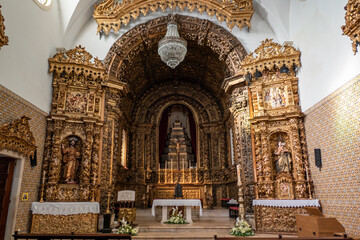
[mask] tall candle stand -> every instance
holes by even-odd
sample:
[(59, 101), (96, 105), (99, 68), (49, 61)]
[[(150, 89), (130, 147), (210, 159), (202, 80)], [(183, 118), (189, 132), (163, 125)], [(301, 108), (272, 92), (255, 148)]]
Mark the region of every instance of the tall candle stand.
[(41, 192), (41, 196), (40, 201), (41, 203), (44, 202), (43, 198), (44, 192), (45, 178), (45, 169), (43, 172), (42, 185)]
[(308, 167), (306, 166), (305, 166), (307, 181), (309, 195), (309, 199), (312, 199), (311, 188), (309, 175), (308, 171)]

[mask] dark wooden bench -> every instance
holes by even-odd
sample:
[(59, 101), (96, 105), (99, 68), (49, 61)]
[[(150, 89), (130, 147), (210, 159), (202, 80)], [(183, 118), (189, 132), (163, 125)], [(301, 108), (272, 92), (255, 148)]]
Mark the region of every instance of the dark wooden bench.
[(99, 240), (120, 239), (131, 239), (131, 235), (123, 234), (104, 234), (100, 233), (86, 234), (18, 234), (18, 232), (15, 232), (14, 236), (13, 234), (14, 240), (26, 239), (26, 240), (30, 239), (45, 240), (54, 240), (52, 239), (60, 240), (64, 239), (69, 240), (78, 239), (95, 240)]

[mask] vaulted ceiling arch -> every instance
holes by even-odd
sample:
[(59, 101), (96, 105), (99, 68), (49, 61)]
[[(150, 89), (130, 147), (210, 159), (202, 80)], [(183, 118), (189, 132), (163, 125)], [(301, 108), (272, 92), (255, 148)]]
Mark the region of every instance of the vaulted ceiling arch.
[(241, 68), (240, 63), (246, 54), (244, 47), (232, 34), (222, 27), (206, 20), (188, 16), (177, 15), (177, 19), (180, 35), (188, 41), (188, 53), (184, 60), (177, 68), (173, 70), (165, 65), (161, 60), (157, 52), (157, 47), (159, 40), (165, 36), (169, 16), (157, 18), (149, 21), (143, 24), (138, 25), (123, 35), (113, 44), (104, 60), (111, 82), (116, 83), (126, 84), (129, 90), (134, 96), (138, 96), (148, 88), (157, 83), (171, 79), (185, 79), (199, 83), (216, 95), (221, 96), (221, 85), (224, 79), (234, 75), (239, 72)]

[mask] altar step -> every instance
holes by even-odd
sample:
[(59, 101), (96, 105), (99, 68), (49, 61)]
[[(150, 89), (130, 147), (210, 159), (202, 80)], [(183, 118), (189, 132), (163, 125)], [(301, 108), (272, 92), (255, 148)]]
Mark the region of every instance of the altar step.
[(214, 235), (221, 237), (230, 237), (229, 233), (231, 228), (234, 226), (234, 219), (230, 219), (228, 216), (228, 209), (218, 209), (210, 210), (204, 209), (203, 212), (202, 217), (199, 217), (199, 209), (192, 209), (192, 214), (193, 224), (161, 224), (161, 210), (159, 207), (156, 211), (156, 216), (155, 218), (151, 216), (151, 209), (137, 209), (137, 215), (135, 223), (140, 227), (140, 231), (138, 235), (133, 237), (133, 239), (141, 239), (152, 240), (159, 239), (163, 240), (168, 239), (178, 240), (191, 239), (199, 239), (206, 240), (214, 239)]

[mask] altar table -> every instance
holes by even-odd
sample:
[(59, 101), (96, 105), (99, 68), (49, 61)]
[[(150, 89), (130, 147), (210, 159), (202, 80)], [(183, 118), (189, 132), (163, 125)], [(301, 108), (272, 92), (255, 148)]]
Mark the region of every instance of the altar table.
[(185, 214), (186, 220), (189, 224), (193, 222), (191, 216), (191, 207), (199, 207), (199, 216), (202, 216), (202, 210), (201, 201), (198, 199), (155, 199), (153, 200), (152, 209), (152, 216), (155, 217), (155, 207), (160, 206), (162, 206), (162, 218), (161, 222), (163, 223), (167, 221), (167, 213), (168, 215), (167, 208), (169, 206), (185, 206), (186, 211)]
[(55, 233), (59, 234), (66, 233), (93, 233), (97, 232), (97, 220), (100, 209), (98, 202), (42, 202), (44, 203), (37, 202), (33, 202), (31, 207), (32, 213), (32, 220), (31, 233), (40, 234), (46, 234)]
[(256, 227), (257, 231), (262, 232), (297, 232), (296, 220), (295, 216), (299, 214), (306, 214), (305, 207), (321, 207), (320, 203), (318, 199), (304, 199), (288, 200), (266, 199), (260, 199), (256, 200), (253, 200), (253, 204), (255, 211), (255, 219)]

